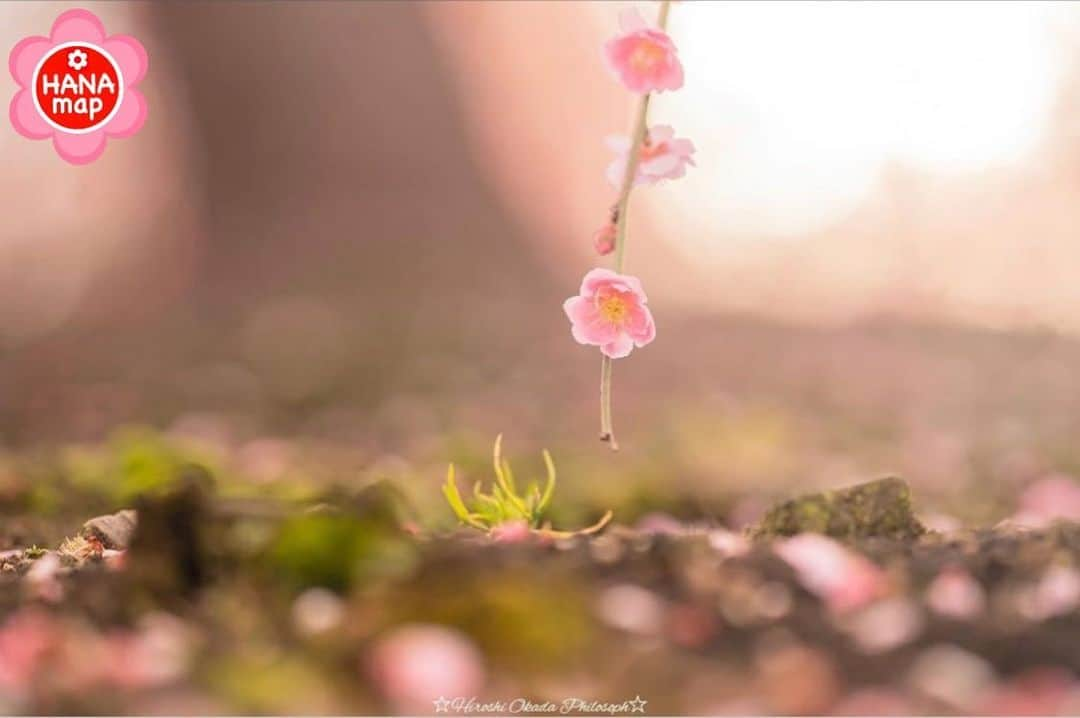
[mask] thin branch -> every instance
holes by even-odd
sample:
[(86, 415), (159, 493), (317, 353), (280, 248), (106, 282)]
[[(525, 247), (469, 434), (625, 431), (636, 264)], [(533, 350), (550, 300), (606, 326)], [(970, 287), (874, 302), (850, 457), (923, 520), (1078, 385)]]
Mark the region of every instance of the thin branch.
[[(615, 223), (615, 272), (623, 273), (627, 235), (628, 211), (630, 195), (633, 188), (640, 157), (641, 148), (647, 136), (647, 119), (651, 93), (643, 95), (636, 109), (622, 184), (613, 212)], [(614, 434), (611, 405), (613, 360), (603, 355), (601, 370), (601, 422), (600, 439), (610, 443), (612, 451), (618, 451), (618, 446)], [(660, 5), (657, 23), (662, 31), (666, 30), (668, 15), (670, 8), (670, 0), (663, 0)]]

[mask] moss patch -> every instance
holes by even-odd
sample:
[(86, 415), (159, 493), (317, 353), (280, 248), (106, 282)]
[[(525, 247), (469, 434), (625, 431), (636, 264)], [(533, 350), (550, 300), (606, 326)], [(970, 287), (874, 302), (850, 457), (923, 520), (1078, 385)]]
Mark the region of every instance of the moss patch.
[(793, 535), (804, 532), (821, 533), (840, 540), (850, 540), (872, 537), (882, 537), (896, 539), (912, 539), (926, 533), (926, 529), (913, 514), (910, 489), (906, 482), (896, 477), (889, 477), (841, 489), (809, 494), (780, 503), (769, 510), (760, 523), (750, 530), (751, 537), (758, 539)]

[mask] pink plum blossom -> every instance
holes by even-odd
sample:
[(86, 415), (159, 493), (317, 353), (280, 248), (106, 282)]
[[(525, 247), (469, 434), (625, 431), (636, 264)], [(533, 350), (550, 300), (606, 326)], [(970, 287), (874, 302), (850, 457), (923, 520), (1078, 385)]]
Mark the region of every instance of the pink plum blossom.
[[(107, 35), (101, 22), (91, 11), (72, 9), (61, 14), (54, 23), (49, 37), (33, 36), (25, 38), (15, 45), (9, 56), (9, 70), (19, 88), (10, 105), (9, 116), (16, 130), (24, 136), (34, 139), (52, 138), (53, 145), (62, 158), (74, 164), (85, 164), (99, 157), (105, 148), (107, 138), (129, 137), (141, 128), (147, 118), (147, 102), (136, 86), (145, 76), (148, 66), (147, 52), (139, 41), (128, 35)], [(33, 77), (38, 63), (58, 45), (72, 42), (92, 44), (103, 48), (117, 63), (122, 77), (123, 91), (119, 106), (105, 124), (89, 132), (77, 134), (60, 130), (50, 125), (36, 109), (33, 97)]]
[(1013, 518), (1015, 523), (1027, 526), (1040, 527), (1059, 519), (1070, 520), (1080, 520), (1080, 482), (1069, 476), (1057, 474), (1039, 480), (1029, 486), (1022, 494), (1019, 500), (1019, 511)]
[[(692, 157), (695, 151), (694, 144), (688, 139), (674, 137), (674, 129), (667, 125), (657, 125), (650, 128), (641, 148), (633, 184), (655, 184), (664, 179), (676, 179), (685, 175), (687, 165), (696, 166)], [(607, 169), (607, 179), (617, 189), (622, 187), (631, 145), (630, 138), (623, 135), (611, 135), (606, 140), (606, 145), (617, 154)]]
[(611, 253), (615, 249), (616, 235), (616, 228), (613, 223), (609, 222), (594, 233), (593, 238), (594, 249), (599, 255), (603, 256)]
[(433, 701), (442, 697), (449, 698), (474, 695), (483, 687), (485, 676), (482, 656), (473, 642), (465, 635), (454, 629), (432, 624), (409, 624), (396, 629), (378, 641), (370, 655), (368, 667), (381, 691), (398, 711), (414, 713), (431, 713)]
[(849, 550), (837, 542), (820, 534), (804, 533), (778, 543), (774, 551), (795, 570), (800, 581), (806, 589), (823, 599), (831, 610), (842, 613), (861, 607), (884, 595), (888, 588), (888, 582), (884, 572), (869, 560)]
[(604, 53), (609, 68), (629, 91), (641, 94), (680, 89), (683, 84), (683, 69), (678, 57), (676, 48), (670, 37), (658, 28), (648, 25), (636, 9), (627, 9), (620, 14), (620, 33), (605, 44)]
[(986, 604), (986, 597), (982, 586), (961, 566), (946, 567), (936, 576), (927, 589), (926, 598), (927, 603), (934, 612), (945, 617), (961, 620), (968, 620), (976, 617), (982, 613)]
[(572, 325), (572, 335), (579, 344), (599, 346), (604, 355), (614, 359), (628, 356), (634, 347), (643, 347), (655, 339), (655, 325), (640, 280), (634, 276), (620, 274), (608, 269), (596, 268), (585, 275), (578, 295), (564, 301), (564, 309)]

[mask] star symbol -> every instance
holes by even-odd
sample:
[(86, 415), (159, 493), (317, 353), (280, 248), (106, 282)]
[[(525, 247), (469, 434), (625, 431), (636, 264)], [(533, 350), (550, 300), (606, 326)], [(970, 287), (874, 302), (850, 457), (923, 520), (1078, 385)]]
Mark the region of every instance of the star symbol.
[(645, 707), (648, 701), (644, 699), (641, 699), (640, 695), (636, 695), (634, 700), (628, 701), (629, 706), (631, 707), (633, 713), (645, 713)]
[(433, 700), (436, 713), (446, 713), (451, 703), (451, 701), (440, 695), (439, 699)]

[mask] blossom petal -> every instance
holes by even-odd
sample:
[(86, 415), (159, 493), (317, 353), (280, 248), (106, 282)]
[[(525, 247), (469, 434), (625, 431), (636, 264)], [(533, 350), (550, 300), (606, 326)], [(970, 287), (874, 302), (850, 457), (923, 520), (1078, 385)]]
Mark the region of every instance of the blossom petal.
[(605, 344), (601, 345), (601, 352), (606, 356), (613, 359), (624, 358), (630, 354), (634, 346), (633, 340), (626, 334), (620, 333), (611, 341)]
[(691, 155), (697, 150), (691, 140), (684, 138), (670, 139), (670, 146), (673, 152), (687, 158), (689, 161), (689, 155)]
[(682, 65), (678, 58), (673, 55), (671, 59), (671, 64), (668, 69), (658, 81), (657, 86), (657, 91), (668, 90), (676, 90), (681, 89), (684, 83), (684, 74)]
[(604, 319), (591, 301), (583, 296), (572, 297), (564, 302), (564, 310), (571, 322), (572, 335), (579, 344), (597, 346), (610, 342), (617, 336), (618, 331), (614, 325)]
[(597, 288), (607, 283), (620, 280), (622, 276), (610, 269), (604, 268), (594, 268), (587, 273), (584, 277), (579, 292), (582, 297), (592, 297), (595, 293)]
[(669, 125), (655, 125), (649, 128), (648, 133), (650, 141), (654, 143), (658, 143), (670, 141), (674, 136), (674, 129)]
[(53, 24), (50, 36), (51, 41), (55, 44), (78, 41), (101, 45), (105, 38), (105, 28), (99, 19), (91, 12), (81, 9), (74, 9), (62, 13)]
[(637, 347), (642, 347), (648, 344), (654, 340), (656, 335), (655, 323), (648, 307), (642, 305), (636, 308), (632, 315), (631, 320), (626, 326), (627, 334), (633, 339), (634, 343)]
[(681, 177), (684, 171), (680, 172), (683, 166), (683, 162), (681, 158), (673, 154), (664, 154), (655, 157), (641, 164), (641, 169), (644, 174), (657, 178), (675, 178), (675, 172)]
[(71, 134), (63, 132), (56, 132), (53, 136), (54, 147), (61, 157), (72, 164), (85, 164), (91, 162), (101, 155), (105, 148), (106, 140), (105, 132), (101, 130), (85, 134)]

